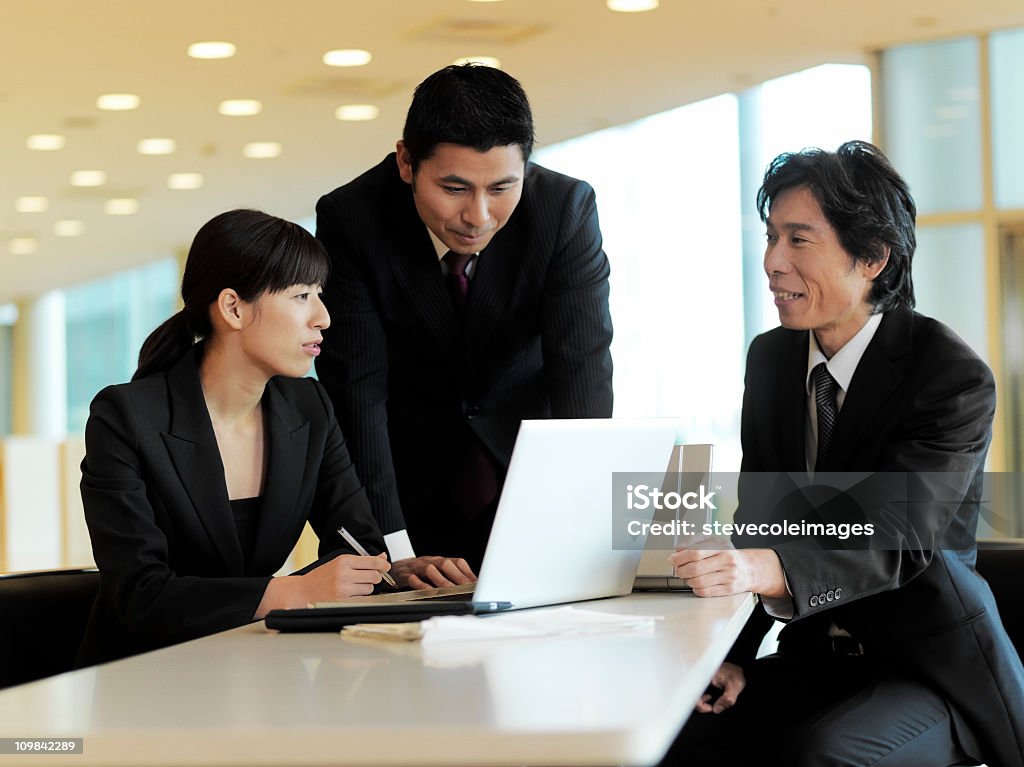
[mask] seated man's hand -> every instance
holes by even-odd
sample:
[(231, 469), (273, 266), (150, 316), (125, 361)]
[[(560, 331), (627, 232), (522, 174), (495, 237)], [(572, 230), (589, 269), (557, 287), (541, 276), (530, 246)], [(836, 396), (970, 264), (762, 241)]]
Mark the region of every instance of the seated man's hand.
[(708, 597), (750, 592), (772, 597), (786, 596), (787, 592), (781, 562), (772, 549), (755, 549), (735, 550), (727, 538), (704, 538), (679, 549), (668, 558), (675, 568), (675, 575), (685, 579), (697, 596)]
[(391, 573), (400, 588), (423, 589), (466, 584), (476, 582), (476, 576), (464, 559), (435, 556), (423, 556), (398, 560), (393, 563)]
[(697, 703), (694, 710), (699, 713), (720, 713), (733, 706), (745, 686), (745, 675), (741, 667), (731, 663), (724, 662), (711, 680), (711, 686), (722, 691), (717, 697), (709, 693), (705, 693)]

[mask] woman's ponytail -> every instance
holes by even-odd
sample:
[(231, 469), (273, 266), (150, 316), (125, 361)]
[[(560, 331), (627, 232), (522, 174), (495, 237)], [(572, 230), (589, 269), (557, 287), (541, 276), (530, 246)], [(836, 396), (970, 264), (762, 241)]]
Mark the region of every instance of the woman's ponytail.
[(147, 338), (141, 348), (139, 355), (138, 368), (132, 377), (133, 381), (155, 373), (167, 371), (192, 348), (195, 338), (185, 310), (181, 310), (172, 316), (153, 331)]

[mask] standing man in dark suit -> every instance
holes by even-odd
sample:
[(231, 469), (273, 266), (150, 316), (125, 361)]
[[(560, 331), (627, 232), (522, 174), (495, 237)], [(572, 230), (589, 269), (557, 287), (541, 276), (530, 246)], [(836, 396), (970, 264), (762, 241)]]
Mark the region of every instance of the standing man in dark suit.
[[(396, 560), (419, 549), (464, 558), (474, 570), (481, 561), (519, 424), (522, 419), (608, 417), (612, 410), (611, 323), (608, 302), (609, 265), (602, 246), (593, 189), (587, 184), (529, 163), (534, 137), (531, 109), (519, 82), (496, 68), (469, 65), (445, 67), (416, 87), (397, 151), (359, 177), (322, 198), (317, 205), (317, 235), (331, 255), (332, 273), (323, 297), (336, 322), (317, 362), (317, 374), (333, 400), (375, 515)], [(433, 583), (445, 584), (448, 574), (430, 570), (416, 574)]]
[[(867, 472), (885, 489), (884, 476), (903, 477), (912, 504), (900, 504), (875, 488), (860, 512), (876, 529), (868, 549), (821, 537), (777, 540), (738, 550), (685, 549), (671, 556), (679, 575), (688, 579), (700, 597), (751, 591), (762, 600), (712, 684), (717, 690), (703, 697), (666, 760), (691, 765), (954, 765), (967, 757), (1001, 766), (1024, 765), (1024, 670), (1003, 628), (990, 589), (974, 569), (973, 537), (978, 519), (982, 474), (995, 406), (995, 387), (989, 368), (947, 327), (915, 312), (911, 275), (916, 210), (907, 186), (877, 147), (852, 141), (834, 153), (812, 150), (778, 156), (768, 169), (757, 202), (768, 231), (764, 265), (783, 326), (756, 338), (749, 349), (742, 417), (743, 473), (737, 522), (763, 520), (751, 509), (765, 494), (743, 493), (748, 473), (782, 473)], [(787, 504), (769, 511), (794, 519), (829, 519), (837, 504), (795, 503), (810, 493), (792, 493)], [(754, 661), (756, 650), (772, 618), (785, 621), (777, 653)]]

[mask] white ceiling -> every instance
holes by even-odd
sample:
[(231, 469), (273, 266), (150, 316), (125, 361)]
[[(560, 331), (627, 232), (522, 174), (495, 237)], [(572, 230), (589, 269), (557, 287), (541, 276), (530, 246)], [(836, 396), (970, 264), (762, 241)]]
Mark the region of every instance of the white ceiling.
[[(612, 13), (602, 0), (361, 0), (4, 0), (0, 32), (0, 303), (166, 256), (186, 247), (199, 225), (223, 209), (251, 205), (294, 220), (310, 216), (317, 198), (380, 159), (398, 137), (412, 88), (429, 73), (464, 55), (493, 55), (524, 84), (534, 106), (540, 144), (547, 144), (828, 61), (862, 61), (866, 52), (897, 44), (1024, 25), (1023, 0), (717, 0), (662, 0), (658, 10), (639, 14)], [(238, 45), (235, 58), (203, 62), (186, 57), (186, 46), (199, 40), (226, 40)], [(366, 48), (375, 56), (367, 67), (331, 69), (321, 62), (322, 53), (335, 48)], [(366, 102), (380, 106), (379, 120), (344, 124), (333, 117), (337, 105)], [(139, 110), (105, 113), (96, 107), (97, 95), (129, 91), (142, 97)], [(219, 116), (217, 104), (225, 98), (257, 98), (265, 105), (258, 117)], [(163, 158), (138, 155), (135, 145), (145, 137), (173, 137), (179, 151)], [(285, 147), (281, 157), (269, 160), (244, 159), (241, 146), (250, 141), (279, 141)], [(29, 151), (24, 140), (37, 132), (65, 134), (66, 148), (52, 152)], [(173, 172), (202, 172), (206, 183), (197, 191), (170, 191), (164, 183)], [(102, 210), (107, 197), (138, 197), (141, 209), (133, 216), (108, 216)], [(68, 181), (73, 170), (105, 170), (108, 182), (101, 188), (73, 188)], [(46, 195), (50, 207), (43, 213), (16, 213), (14, 199), (24, 195)], [(55, 221), (82, 219), (86, 233), (70, 239), (53, 235)], [(36, 237), (39, 249), (32, 256), (11, 255), (7, 242), (19, 237)]]

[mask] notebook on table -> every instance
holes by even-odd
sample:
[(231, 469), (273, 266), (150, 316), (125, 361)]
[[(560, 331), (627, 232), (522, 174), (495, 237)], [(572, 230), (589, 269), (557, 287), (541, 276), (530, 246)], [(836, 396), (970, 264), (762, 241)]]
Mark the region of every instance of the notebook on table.
[[(352, 623), (421, 620), (433, 614), (486, 613), (625, 595), (631, 591), (642, 551), (617, 549), (612, 545), (612, 474), (618, 472), (660, 472), (673, 450), (677, 427), (676, 419), (551, 419), (522, 421), (476, 585), (376, 595), (304, 609), (271, 611), (266, 617), (266, 627), (286, 631), (337, 630)], [(409, 605), (406, 618), (396, 606)]]
[[(710, 487), (713, 446), (709, 444), (674, 445), (661, 489), (663, 493), (675, 492), (681, 496), (689, 492), (699, 491), (700, 486)], [(634, 582), (633, 591), (693, 591), (684, 579), (676, 577), (668, 558), (672, 553), (665, 538), (651, 535), (647, 537)], [(661, 523), (688, 521), (698, 529), (703, 525), (712, 521), (710, 511), (663, 508), (655, 511), (652, 521)], [(678, 543), (678, 538), (671, 543)]]

